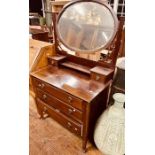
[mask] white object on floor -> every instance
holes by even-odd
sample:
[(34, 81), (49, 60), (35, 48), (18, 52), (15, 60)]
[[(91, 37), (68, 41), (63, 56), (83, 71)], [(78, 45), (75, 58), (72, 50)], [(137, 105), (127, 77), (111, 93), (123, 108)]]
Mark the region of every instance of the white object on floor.
[(113, 95), (114, 101), (115, 99), (114, 105), (113, 105), (109, 108), (101, 115), (96, 124), (94, 135), (94, 140), (97, 147), (103, 154), (108, 155), (121, 155), (125, 154), (125, 142), (124, 138), (125, 118), (125, 109), (123, 108), (125, 100), (125, 95), (120, 93), (117, 93)]

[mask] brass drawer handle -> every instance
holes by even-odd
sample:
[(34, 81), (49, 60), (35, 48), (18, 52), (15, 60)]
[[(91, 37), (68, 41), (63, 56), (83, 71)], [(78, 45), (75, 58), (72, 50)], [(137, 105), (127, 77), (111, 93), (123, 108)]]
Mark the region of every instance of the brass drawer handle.
[(38, 87), (42, 87), (42, 85), (40, 84), (38, 84)]
[(74, 109), (68, 109), (68, 113), (71, 114), (77, 110)]
[(47, 99), (47, 95), (44, 94), (43, 97), (44, 100)]
[(56, 112), (60, 113), (60, 110), (59, 109), (55, 109)]
[(42, 84), (42, 88), (46, 87), (45, 86), (45, 84)]
[(47, 118), (49, 116), (47, 112), (48, 112), (48, 111), (47, 107), (44, 107), (43, 110), (43, 118)]
[(73, 99), (71, 99), (73, 98), (69, 96), (68, 98), (68, 102), (71, 103)]
[(37, 85), (41, 88), (44, 88), (45, 86), (45, 84), (39, 84)]
[(43, 113), (44, 112), (45, 113), (47, 111), (47, 107), (44, 107)]
[(76, 128), (73, 129), (76, 131), (78, 131), (78, 129)]
[(70, 122), (67, 123), (67, 124), (70, 129), (71, 127), (72, 126)]

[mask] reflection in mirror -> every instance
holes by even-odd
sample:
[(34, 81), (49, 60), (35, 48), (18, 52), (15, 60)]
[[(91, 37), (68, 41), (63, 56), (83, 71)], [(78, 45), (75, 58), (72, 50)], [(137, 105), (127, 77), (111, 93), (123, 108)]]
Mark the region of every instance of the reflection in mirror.
[(106, 57), (113, 51), (106, 49), (104, 51), (104, 49), (97, 52), (91, 53), (83, 53), (75, 52), (71, 50), (70, 50), (64, 46), (64, 45), (60, 43), (60, 48), (61, 46), (60, 50), (66, 51), (68, 54), (83, 58), (95, 61), (103, 60), (107, 58)]
[(67, 47), (69, 53), (75, 55), (88, 58), (89, 59), (93, 59), (90, 57), (96, 55), (96, 59), (100, 59), (102, 53), (101, 49), (105, 48), (111, 41), (114, 37), (116, 32), (117, 26), (117, 21), (115, 17), (111, 12), (109, 8), (105, 5), (101, 5), (100, 3), (92, 2), (78, 2), (80, 3), (75, 3), (66, 8), (65, 9), (60, 15), (58, 20), (57, 27), (57, 31), (59, 38), (63, 44), (64, 45), (61, 45), (63, 49)]

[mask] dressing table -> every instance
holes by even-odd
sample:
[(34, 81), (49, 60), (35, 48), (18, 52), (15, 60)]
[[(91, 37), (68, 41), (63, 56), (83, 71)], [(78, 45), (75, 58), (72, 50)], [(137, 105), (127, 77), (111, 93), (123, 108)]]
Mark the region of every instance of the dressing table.
[[(98, 117), (106, 108), (108, 100), (109, 92), (113, 77), (120, 42), (119, 38), (120, 36), (117, 18), (109, 6), (101, 1), (97, 0), (87, 1), (89, 0), (75, 0), (64, 6), (59, 15), (53, 13), (54, 33), (54, 37), (55, 41), (54, 46), (55, 55), (47, 55), (48, 65), (31, 73), (32, 84), (36, 95), (36, 101), (37, 109), (41, 119), (45, 119), (46, 117), (50, 117), (55, 120), (70, 131), (82, 138), (82, 146), (84, 153), (86, 150), (86, 146), (88, 137), (92, 137), (95, 124)], [(94, 61), (77, 56), (76, 53), (83, 53), (88, 54), (98, 52), (104, 49), (108, 49), (109, 51), (105, 57), (98, 60), (99, 61)]]

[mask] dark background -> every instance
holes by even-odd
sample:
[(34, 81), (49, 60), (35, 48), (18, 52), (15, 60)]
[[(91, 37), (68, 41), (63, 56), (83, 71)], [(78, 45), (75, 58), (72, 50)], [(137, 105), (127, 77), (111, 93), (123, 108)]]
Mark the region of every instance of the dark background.
[(43, 16), (42, 12), (41, 8), (42, 10), (42, 4), (41, 0), (29, 0), (29, 12), (36, 12), (40, 14), (42, 16)]

